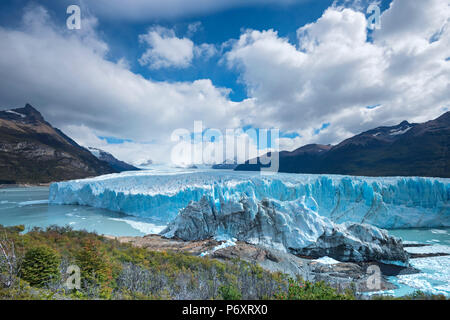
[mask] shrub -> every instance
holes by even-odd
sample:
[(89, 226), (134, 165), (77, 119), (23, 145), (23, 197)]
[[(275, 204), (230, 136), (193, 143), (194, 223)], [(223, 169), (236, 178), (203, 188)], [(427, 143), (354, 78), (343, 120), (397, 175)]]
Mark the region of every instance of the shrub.
[(289, 280), (289, 286), (286, 292), (282, 292), (276, 295), (276, 298), (282, 300), (351, 300), (355, 299), (354, 295), (349, 290), (344, 293), (340, 293), (335, 289), (321, 281), (313, 283), (306, 281), (301, 280), (299, 281)]
[(104, 284), (111, 280), (112, 276), (112, 272), (111, 267), (108, 263), (108, 259), (104, 252), (101, 250), (100, 245), (102, 245), (94, 240), (89, 239), (84, 241), (81, 249), (76, 253), (76, 257), (77, 265), (80, 267), (82, 279), (90, 284)]
[(223, 300), (240, 300), (242, 297), (241, 291), (231, 284), (227, 284), (229, 285), (224, 285), (220, 286), (218, 290)]
[(39, 246), (28, 250), (25, 254), (22, 266), (21, 273), (22, 278), (33, 286), (41, 287), (53, 280), (54, 281), (60, 279), (59, 267), (61, 259), (57, 252), (46, 246)]

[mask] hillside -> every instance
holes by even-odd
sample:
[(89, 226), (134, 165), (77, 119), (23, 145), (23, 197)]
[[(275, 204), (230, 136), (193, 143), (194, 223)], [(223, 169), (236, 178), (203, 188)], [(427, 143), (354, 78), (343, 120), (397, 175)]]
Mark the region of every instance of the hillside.
[(88, 150), (96, 157), (100, 160), (108, 163), (110, 167), (119, 172), (128, 171), (136, 171), (140, 170), (140, 169), (123, 161), (119, 160), (116, 158), (111, 154), (103, 150), (96, 148), (92, 147), (88, 147)]
[(98, 159), (89, 152), (56, 128), (52, 127), (35, 108), (28, 104), (23, 108), (0, 111), (0, 184), (36, 183), (46, 183), (54, 181), (82, 178), (104, 174), (117, 172), (105, 162)]
[[(440, 177), (450, 177), (450, 158), (449, 154), (450, 140), (450, 111), (438, 118), (421, 124), (412, 124), (404, 121), (398, 125), (390, 127), (380, 127), (367, 131), (343, 141), (336, 146), (308, 145), (291, 152), (280, 152), (280, 172), (354, 175), (363, 176), (417, 176)], [(259, 171), (261, 164), (251, 165), (247, 163), (240, 165), (234, 170), (245, 171)]]

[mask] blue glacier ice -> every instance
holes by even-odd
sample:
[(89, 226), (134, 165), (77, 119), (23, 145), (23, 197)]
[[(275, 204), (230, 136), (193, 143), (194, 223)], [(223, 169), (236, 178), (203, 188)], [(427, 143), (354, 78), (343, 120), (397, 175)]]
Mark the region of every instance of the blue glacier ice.
[(257, 172), (206, 171), (186, 171), (159, 173), (148, 171), (113, 174), (87, 179), (53, 183), (50, 187), (49, 203), (54, 204), (70, 204), (85, 205), (117, 211), (136, 216), (156, 218), (165, 222), (170, 222), (176, 217), (180, 210), (186, 207), (191, 201), (198, 202), (205, 196), (210, 197), (219, 212), (222, 206), (236, 207), (243, 195), (256, 201), (267, 199), (276, 201), (279, 206), (289, 206), (294, 201), (301, 201), (307, 208), (336, 223), (353, 222), (370, 224), (382, 228), (450, 227), (450, 179), (411, 177), (397, 177), (381, 178), (322, 175), (279, 174), (268, 176), (261, 175)]

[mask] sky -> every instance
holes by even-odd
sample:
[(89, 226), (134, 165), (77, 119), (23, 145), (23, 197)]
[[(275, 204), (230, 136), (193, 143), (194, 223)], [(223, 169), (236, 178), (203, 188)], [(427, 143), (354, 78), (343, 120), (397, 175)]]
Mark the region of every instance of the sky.
[[(399, 124), (403, 120), (422, 122), (435, 118), (450, 109), (450, 0), (413, 1), (409, 0), (376, 1), (360, 0), (163, 0), (65, 0), (53, 1), (3, 0), (0, 4), (0, 109), (17, 108), (29, 103), (38, 109), (46, 119), (82, 145), (100, 148), (123, 160), (136, 164), (151, 159), (156, 162), (173, 161), (174, 131), (193, 133), (195, 121), (201, 121), (202, 129), (217, 128), (227, 138), (226, 129), (243, 129), (232, 135), (238, 141), (249, 141), (249, 157), (265, 152), (276, 145), (282, 150), (292, 150), (309, 143), (334, 144), (363, 131), (380, 126)], [(261, 144), (244, 130), (249, 129), (278, 129), (281, 135), (274, 144)], [(77, 4), (81, 10), (81, 29), (68, 30), (66, 23), (68, 5)], [(367, 9), (371, 3), (379, 5), (381, 13), (380, 28), (372, 31), (367, 26)], [(216, 139), (205, 146), (212, 148), (223, 139)]]

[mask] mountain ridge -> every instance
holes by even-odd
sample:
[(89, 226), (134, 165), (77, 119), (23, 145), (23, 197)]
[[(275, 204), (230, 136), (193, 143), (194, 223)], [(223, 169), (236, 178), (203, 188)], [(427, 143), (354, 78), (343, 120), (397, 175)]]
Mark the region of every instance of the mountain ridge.
[(0, 111), (0, 184), (45, 183), (54, 181), (75, 179), (117, 172), (105, 162), (96, 158), (86, 149), (80, 146), (72, 139), (46, 121), (40, 112), (27, 103), (25, 107)]
[(142, 169), (140, 169), (123, 161), (119, 160), (116, 158), (110, 153), (98, 148), (92, 147), (87, 147), (88, 150), (96, 157), (100, 160), (107, 162), (112, 168), (119, 172), (128, 171), (138, 171)]
[[(334, 146), (328, 146), (313, 144), (303, 146), (291, 152), (283, 151), (279, 153), (279, 172), (295, 173), (328, 174), (363, 176), (418, 176), (450, 178), (450, 158), (448, 153), (450, 146), (450, 111), (437, 118), (423, 123), (411, 123), (404, 121), (394, 126), (381, 126), (361, 133), (345, 140)], [(259, 171), (262, 166), (257, 158), (257, 164), (252, 164), (248, 161), (244, 164), (238, 165), (234, 170), (241, 171)]]

